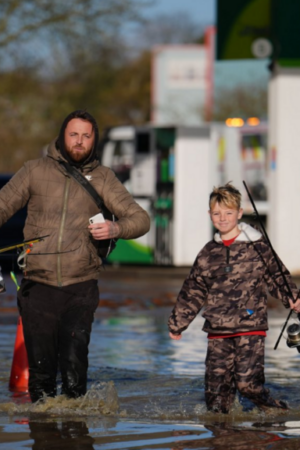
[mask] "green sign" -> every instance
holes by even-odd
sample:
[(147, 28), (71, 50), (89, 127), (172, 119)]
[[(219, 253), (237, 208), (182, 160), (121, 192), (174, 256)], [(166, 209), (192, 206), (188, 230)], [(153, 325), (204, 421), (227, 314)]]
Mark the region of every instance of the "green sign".
[(263, 48), (259, 48), (259, 42), (266, 42), (266, 47), (270, 43), (271, 31), (270, 4), (270, 0), (218, 0), (217, 7), (217, 59), (224, 59), (228, 60), (237, 59), (250, 59), (257, 58), (253, 52), (255, 52), (255, 45), (258, 45), (257, 54), (263, 54)]
[(292, 67), (295, 66), (300, 66), (300, 28), (299, 24), (300, 20), (300, 0), (272, 0), (272, 22), (273, 34), (274, 58), (280, 66)]
[(300, 0), (217, 0), (217, 59), (222, 60), (249, 59), (260, 59), (269, 58), (275, 61), (280, 65), (285, 66), (294, 66), (300, 64), (300, 34), (299, 30), (300, 8)]

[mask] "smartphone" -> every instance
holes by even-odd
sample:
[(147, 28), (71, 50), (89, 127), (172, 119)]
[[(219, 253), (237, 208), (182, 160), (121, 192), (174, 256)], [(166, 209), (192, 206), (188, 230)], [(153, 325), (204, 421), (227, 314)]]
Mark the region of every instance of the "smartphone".
[(102, 213), (98, 213), (98, 214), (90, 218), (89, 219), (89, 223), (91, 224), (100, 223), (104, 223), (105, 221), (104, 217)]

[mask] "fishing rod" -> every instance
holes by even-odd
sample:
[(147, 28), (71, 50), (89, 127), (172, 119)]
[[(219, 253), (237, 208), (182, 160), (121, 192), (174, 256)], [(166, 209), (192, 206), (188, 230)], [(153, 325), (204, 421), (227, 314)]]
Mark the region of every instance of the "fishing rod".
[[(285, 275), (283, 271), (277, 255), (273, 248), (273, 247), (264, 226), (261, 219), (254, 202), (252, 197), (246, 184), (244, 180), (243, 183), (250, 201), (254, 210), (262, 230), (265, 238), (272, 252), (279, 269), (284, 281), (284, 283), (292, 300), (294, 301), (293, 294), (289, 285), (286, 279)], [(281, 331), (276, 343), (274, 347), (274, 350), (276, 350), (278, 346), (284, 331), (290, 318), (293, 311), (292, 309), (291, 309)], [(299, 291), (298, 294), (299, 296)]]
[(21, 243), (14, 244), (10, 246), (0, 248), (0, 253), (3, 253), (7, 251), (21, 247), (28, 244), (28, 245), (33, 244), (42, 240), (43, 240), (51, 235), (47, 235), (43, 236), (28, 240), (24, 241)]

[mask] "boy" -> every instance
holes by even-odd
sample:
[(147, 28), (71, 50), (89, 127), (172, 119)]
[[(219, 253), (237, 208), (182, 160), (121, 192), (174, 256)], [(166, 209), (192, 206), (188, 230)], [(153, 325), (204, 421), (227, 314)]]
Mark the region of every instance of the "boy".
[[(268, 328), (267, 317), (267, 302), (266, 287), (271, 295), (281, 300), (285, 307), (294, 307), (293, 301), (289, 296), (282, 276), (271, 250), (259, 231), (244, 223), (237, 223), (242, 216), (241, 201), (241, 193), (229, 183), (214, 189), (209, 198), (209, 214), (214, 226), (218, 231), (212, 241), (208, 242), (198, 255), (188, 277), (186, 278), (168, 322), (171, 339), (178, 340), (205, 304), (203, 316), (206, 319), (202, 330), (208, 333), (208, 346), (206, 360), (205, 387), (205, 399), (208, 410), (215, 412), (228, 413), (233, 403), (237, 390), (261, 409), (269, 407), (288, 409), (286, 402), (273, 399), (264, 385), (264, 351), (266, 332)], [(297, 288), (286, 268), (282, 264), (282, 269), (296, 299)]]

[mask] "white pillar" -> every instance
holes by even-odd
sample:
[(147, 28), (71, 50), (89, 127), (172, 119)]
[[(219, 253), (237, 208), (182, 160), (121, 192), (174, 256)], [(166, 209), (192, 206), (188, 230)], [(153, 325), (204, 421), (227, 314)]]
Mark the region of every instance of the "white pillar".
[(300, 274), (300, 69), (288, 69), (276, 68), (269, 82), (269, 183), (268, 195), (270, 208), (268, 220), (268, 233), (273, 247), (290, 271), (294, 274)]
[(180, 127), (177, 130), (177, 135), (175, 147), (175, 174), (174, 197), (174, 223), (173, 246), (173, 261), (175, 266), (191, 266), (200, 250), (212, 238), (211, 224), (208, 213), (209, 195), (212, 190), (211, 181), (212, 159), (211, 157), (212, 153), (209, 127), (190, 128)]

